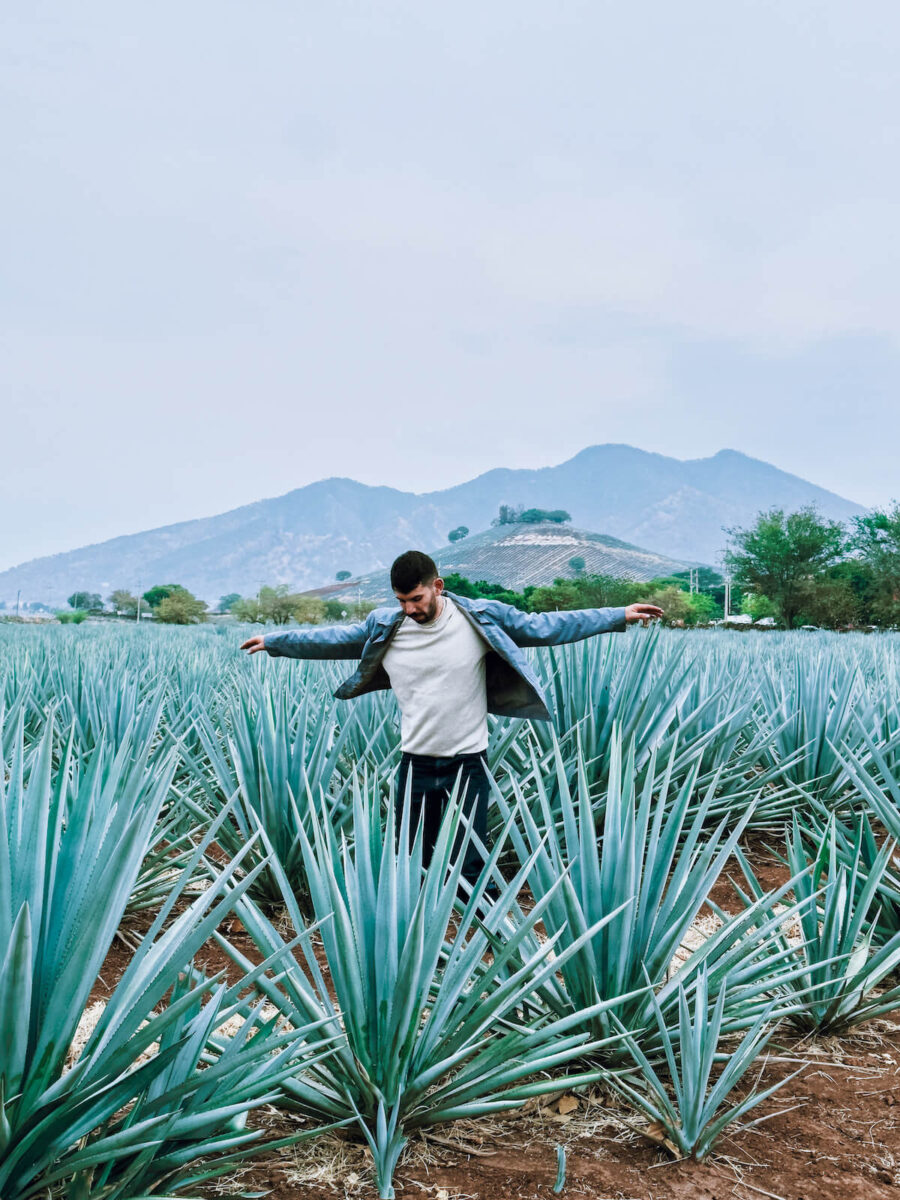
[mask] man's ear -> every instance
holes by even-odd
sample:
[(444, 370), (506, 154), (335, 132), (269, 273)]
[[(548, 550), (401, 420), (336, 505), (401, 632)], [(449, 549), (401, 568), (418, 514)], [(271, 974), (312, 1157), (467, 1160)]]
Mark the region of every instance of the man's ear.
[(432, 585), (436, 594), (439, 595), (441, 594), (444, 588), (444, 580), (438, 576), (434, 581)]

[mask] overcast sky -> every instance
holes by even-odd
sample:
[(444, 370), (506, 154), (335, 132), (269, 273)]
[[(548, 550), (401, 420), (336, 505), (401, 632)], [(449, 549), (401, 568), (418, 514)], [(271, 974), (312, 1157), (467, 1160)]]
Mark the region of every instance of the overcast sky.
[(591, 443), (622, 442), (688, 459), (735, 447), (867, 505), (899, 498), (900, 240), (900, 14), (895, 2), (722, 0), (623, 4), (534, 0), (285, 3), (30, 3), (2, 16), (0, 121), (3, 135), (0, 444), (0, 569), (48, 553), (232, 507), (334, 474), (421, 491), (461, 481), (495, 465), (536, 467), (562, 461)]

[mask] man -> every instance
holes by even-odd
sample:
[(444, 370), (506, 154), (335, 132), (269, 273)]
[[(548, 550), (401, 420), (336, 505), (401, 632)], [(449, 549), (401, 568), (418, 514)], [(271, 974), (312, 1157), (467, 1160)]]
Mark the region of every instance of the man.
[[(323, 659), (360, 659), (359, 667), (334, 693), (343, 700), (375, 690), (394, 688), (401, 715), (401, 760), (397, 784), (398, 803), (404, 803), (409, 788), (412, 830), (422, 819), (424, 859), (427, 864), (437, 837), (444, 805), (458, 777), (464, 792), (464, 808), (480, 841), (485, 843), (490, 785), (487, 769), (487, 713), (550, 720), (550, 712), (540, 684), (521, 649), (528, 646), (557, 645), (612, 631), (623, 632), (628, 624), (663, 616), (661, 608), (639, 603), (625, 607), (528, 614), (496, 600), (463, 598), (446, 592), (433, 559), (420, 551), (407, 551), (391, 566), (391, 585), (400, 608), (378, 608), (357, 624), (308, 630), (291, 630), (252, 637), (240, 646), (252, 654), (264, 650), (271, 656)], [(483, 859), (471, 842), (462, 871), (471, 882), (479, 874)]]

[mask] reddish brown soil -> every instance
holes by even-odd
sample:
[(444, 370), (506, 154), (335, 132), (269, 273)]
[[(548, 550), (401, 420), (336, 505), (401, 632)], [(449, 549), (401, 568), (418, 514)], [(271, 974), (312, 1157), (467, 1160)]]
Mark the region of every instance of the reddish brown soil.
[[(514, 1200), (552, 1196), (557, 1169), (556, 1145), (567, 1146), (566, 1182), (561, 1196), (576, 1200), (773, 1200), (900, 1200), (900, 1012), (890, 1021), (872, 1022), (852, 1037), (811, 1042), (784, 1035), (774, 1047), (761, 1080), (766, 1086), (805, 1063), (803, 1071), (753, 1115), (778, 1114), (757, 1129), (734, 1133), (721, 1142), (713, 1159), (701, 1164), (673, 1161), (666, 1152), (622, 1123), (629, 1116), (606, 1095), (577, 1093), (578, 1109), (561, 1111), (572, 1104), (568, 1094), (530, 1103), (524, 1112), (495, 1120), (444, 1127), (410, 1143), (395, 1174), (397, 1200)], [(344, 1197), (375, 1197), (368, 1150), (330, 1135), (258, 1159), (234, 1178), (204, 1192), (211, 1199), (231, 1184), (234, 1189), (265, 1192), (278, 1200), (340, 1200)], [(789, 875), (766, 848), (766, 839), (754, 836), (744, 848), (762, 885), (767, 889), (783, 883)], [(105, 999), (129, 961), (132, 951), (116, 941), (91, 998)], [(232, 981), (240, 975), (216, 945), (207, 945), (197, 960), (210, 973), (225, 967)], [(741, 907), (729, 883), (723, 879), (712, 892), (714, 902), (732, 913)], [(270, 1109), (263, 1121), (273, 1134), (283, 1135), (291, 1130), (290, 1119)], [(258, 958), (236, 920), (224, 931), (252, 960)], [(331, 1155), (336, 1168), (316, 1175), (312, 1166)]]
[[(412, 1145), (396, 1171), (395, 1184), (398, 1200), (429, 1196), (444, 1200), (475, 1197), (486, 1200), (520, 1200), (551, 1196), (556, 1176), (556, 1143), (568, 1142), (566, 1182), (562, 1195), (573, 1200), (753, 1200), (761, 1195), (786, 1200), (896, 1200), (900, 1195), (900, 1026), (883, 1023), (874, 1031), (854, 1038), (814, 1045), (783, 1042), (785, 1054), (810, 1064), (763, 1108), (766, 1113), (797, 1107), (753, 1129), (724, 1139), (714, 1159), (701, 1164), (674, 1161), (649, 1141), (621, 1128), (620, 1114), (580, 1096), (580, 1105), (588, 1111), (567, 1126), (551, 1104), (537, 1121), (534, 1112), (507, 1121), (498, 1133), (488, 1129), (481, 1139), (473, 1137), (474, 1123), (467, 1126), (468, 1146), (479, 1139), (479, 1156), (432, 1143), (426, 1166), (419, 1146)], [(331, 1185), (289, 1181), (309, 1152), (301, 1149), (259, 1161), (241, 1180), (282, 1200), (332, 1200), (346, 1196), (375, 1196), (374, 1188), (365, 1185), (369, 1156), (360, 1149), (354, 1169)], [(766, 1069), (763, 1082), (772, 1082), (793, 1070), (797, 1063), (775, 1062)], [(453, 1129), (435, 1130), (452, 1142)]]
[[(784, 885), (791, 877), (789, 869), (777, 859), (777, 851), (781, 849), (778, 837), (753, 832), (747, 836), (741, 848), (750, 867), (764, 891), (771, 891)], [(746, 895), (751, 893), (737, 860), (731, 858), (710, 893), (711, 901), (725, 911), (733, 914), (741, 912), (742, 903), (735, 889), (736, 884)], [(788, 898), (784, 898), (780, 903), (789, 903)]]

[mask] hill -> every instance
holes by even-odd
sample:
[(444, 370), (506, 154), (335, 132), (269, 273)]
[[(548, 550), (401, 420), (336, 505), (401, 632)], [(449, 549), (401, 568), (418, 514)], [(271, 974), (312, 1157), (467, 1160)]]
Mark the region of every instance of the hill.
[[(584, 572), (642, 581), (669, 575), (690, 565), (642, 549), (612, 537), (575, 528), (570, 525), (545, 522), (498, 526), (443, 548), (432, 555), (442, 574), (458, 573), (474, 581), (483, 580), (520, 592), (526, 585), (545, 586), (560, 577), (571, 578), (577, 574), (568, 564), (573, 557), (580, 557), (584, 562)], [(385, 570), (315, 590), (316, 595), (352, 601), (357, 598), (379, 601), (391, 598), (389, 574)]]
[(331, 478), (215, 516), (124, 536), (0, 571), (0, 599), (12, 604), (19, 588), (23, 598), (61, 605), (76, 588), (106, 594), (113, 588), (145, 589), (156, 583), (177, 581), (212, 603), (224, 592), (255, 593), (260, 583), (286, 583), (295, 591), (328, 584), (341, 569), (367, 574), (387, 567), (398, 552), (416, 546), (432, 550), (446, 543), (447, 531), (463, 523), (473, 529), (486, 529), (502, 503), (568, 510), (577, 525), (681, 561), (717, 562), (726, 541), (722, 526), (750, 524), (758, 510), (778, 505), (791, 509), (814, 502), (826, 516), (844, 521), (864, 508), (768, 464), (728, 449), (709, 458), (684, 461), (622, 445), (600, 445), (587, 448), (563, 464), (538, 470), (495, 469), (454, 487), (420, 495), (389, 487), (370, 487), (349, 479)]

